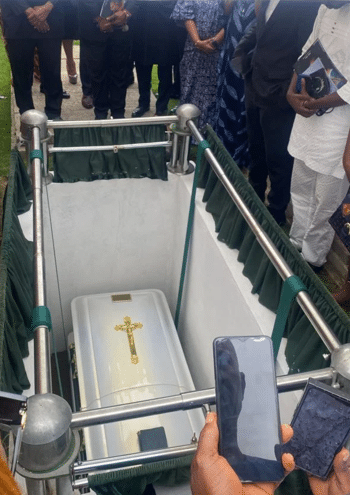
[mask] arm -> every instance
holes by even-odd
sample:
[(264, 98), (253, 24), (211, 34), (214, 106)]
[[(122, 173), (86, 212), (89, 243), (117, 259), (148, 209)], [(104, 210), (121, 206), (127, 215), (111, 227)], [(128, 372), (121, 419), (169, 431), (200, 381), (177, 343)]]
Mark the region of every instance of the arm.
[(242, 38), (238, 44), (234, 52), (233, 58), (231, 62), (237, 71), (243, 76), (247, 75), (251, 68), (251, 56), (249, 56), (255, 48), (257, 42), (256, 31), (256, 22), (251, 28)]
[(346, 175), (349, 181), (350, 181), (350, 130), (349, 132), (345, 148), (343, 156), (343, 166), (346, 173)]
[(301, 83), (302, 89), (300, 93), (297, 93), (296, 90), (297, 74), (294, 73), (289, 87), (286, 96), (287, 100), (297, 114), (307, 118), (315, 114), (317, 109), (312, 109), (308, 107), (313, 101), (317, 101), (310, 97), (306, 91), (305, 86), (305, 81), (303, 78)]
[(305, 102), (305, 107), (310, 110), (316, 111), (320, 109), (327, 109), (345, 105), (348, 103), (340, 97), (337, 92), (335, 92), (318, 99), (311, 99)]
[(215, 51), (215, 47), (211, 44), (211, 40), (209, 39), (205, 40), (201, 40), (198, 33), (196, 24), (194, 20), (193, 19), (189, 19), (185, 21), (185, 26), (188, 33), (195, 47), (199, 50), (204, 52), (208, 54), (212, 53)]
[(27, 8), (25, 12), (28, 20), (33, 27), (40, 32), (46, 32), (50, 30), (49, 26), (47, 22), (47, 18), (51, 12), (54, 6), (52, 1), (47, 1), (44, 5), (36, 6), (32, 8), (32, 7)]

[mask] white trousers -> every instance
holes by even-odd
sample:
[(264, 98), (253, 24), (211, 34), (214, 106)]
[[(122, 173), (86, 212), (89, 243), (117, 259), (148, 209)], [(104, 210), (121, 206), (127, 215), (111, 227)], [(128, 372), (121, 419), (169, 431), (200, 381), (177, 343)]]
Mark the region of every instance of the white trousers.
[(343, 199), (348, 189), (349, 185), (347, 178), (341, 179), (328, 175), (321, 174), (310, 169), (303, 161), (296, 159), (294, 161), (291, 185), (291, 196), (293, 208), (293, 221), (290, 233), (290, 240), (301, 252), (306, 261), (316, 266), (322, 266), (326, 261), (326, 257), (331, 247), (334, 236), (334, 231), (328, 221)]

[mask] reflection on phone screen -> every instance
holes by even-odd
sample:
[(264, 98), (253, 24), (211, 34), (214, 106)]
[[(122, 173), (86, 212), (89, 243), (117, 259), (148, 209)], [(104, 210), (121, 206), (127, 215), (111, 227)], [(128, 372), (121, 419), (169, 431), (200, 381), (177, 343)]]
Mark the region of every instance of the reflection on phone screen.
[(276, 481), (283, 478), (283, 469), (280, 459), (281, 455), (276, 380), (270, 339), (263, 337), (225, 337), (214, 340), (217, 406), (220, 435), (220, 452), (228, 461), (242, 481)]

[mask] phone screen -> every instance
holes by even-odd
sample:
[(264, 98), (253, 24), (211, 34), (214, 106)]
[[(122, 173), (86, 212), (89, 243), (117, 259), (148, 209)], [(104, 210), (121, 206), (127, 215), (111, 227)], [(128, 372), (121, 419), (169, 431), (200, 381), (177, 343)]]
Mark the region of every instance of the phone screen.
[(246, 482), (269, 481), (277, 481), (282, 479), (284, 475), (281, 458), (280, 424), (275, 371), (271, 338), (263, 337), (221, 337), (214, 340), (214, 361), (216, 388), (216, 401), (220, 436), (219, 449), (220, 454), (226, 458), (241, 480)]

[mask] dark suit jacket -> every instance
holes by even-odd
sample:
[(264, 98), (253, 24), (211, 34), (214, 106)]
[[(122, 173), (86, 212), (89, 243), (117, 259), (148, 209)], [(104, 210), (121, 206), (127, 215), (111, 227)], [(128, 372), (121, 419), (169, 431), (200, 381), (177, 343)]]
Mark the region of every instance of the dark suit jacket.
[(138, 10), (136, 14), (130, 21), (133, 37), (133, 59), (138, 63), (144, 65), (151, 65), (155, 64), (164, 65), (174, 65), (178, 63), (182, 57), (184, 43), (188, 32), (183, 28), (178, 26), (170, 17), (177, 0), (164, 0), (160, 1), (144, 0), (137, 0)]
[(257, 24), (241, 41), (236, 49), (235, 56), (241, 56), (246, 86), (246, 106), (255, 105), (263, 107), (276, 105), (282, 108), (288, 107), (286, 93), (292, 76), (294, 64), (301, 53), (302, 48), (310, 34), (321, 2), (305, 0), (301, 1), (281, 0), (278, 4), (267, 22), (265, 22), (268, 1), (264, 0), (257, 17)]
[[(101, 32), (95, 20), (99, 16), (103, 2), (103, 0), (79, 0), (78, 5), (79, 31), (79, 37), (85, 39), (95, 41), (103, 41), (111, 37), (124, 37), (125, 35), (119, 28), (115, 27), (113, 33), (105, 33)], [(133, 15), (137, 9), (136, 0), (125, 0), (125, 8)], [(129, 38), (129, 33), (127, 35)]]
[(63, 0), (51, 0), (53, 8), (47, 19), (50, 29), (49, 33), (40, 33), (32, 27), (27, 18), (25, 11), (28, 7), (32, 7), (45, 4), (47, 0), (0, 0), (1, 9), (4, 26), (4, 37), (10, 39), (28, 39), (55, 38), (62, 39), (64, 36), (64, 23)]

